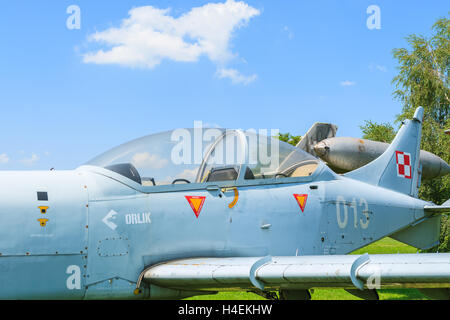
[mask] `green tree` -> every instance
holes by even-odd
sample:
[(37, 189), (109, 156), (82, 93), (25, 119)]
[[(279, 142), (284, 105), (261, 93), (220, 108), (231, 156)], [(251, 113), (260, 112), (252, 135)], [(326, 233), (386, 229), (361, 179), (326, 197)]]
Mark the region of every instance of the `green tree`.
[[(405, 39), (412, 49), (398, 48), (393, 50), (393, 55), (399, 62), (399, 73), (392, 81), (395, 86), (394, 97), (404, 104), (401, 112), (397, 117), (396, 122), (412, 117), (416, 108), (422, 106), (425, 112), (423, 124), (422, 141), (421, 148), (439, 156), (448, 163), (450, 159), (450, 136), (444, 134), (444, 129), (450, 128), (450, 94), (449, 81), (450, 59), (450, 19), (440, 17), (432, 27), (432, 34), (429, 38), (412, 34)], [(450, 176), (448, 176), (423, 183), (419, 191), (420, 198), (440, 204), (450, 198)], [(449, 235), (450, 221), (446, 215), (442, 220), (439, 251), (450, 251)]]
[(289, 133), (284, 133), (286, 134), (279, 133), (279, 137), (278, 135), (279, 140), (286, 142), (294, 146), (296, 146), (301, 139), (301, 136), (294, 136)]
[(384, 123), (380, 124), (371, 121), (365, 120), (365, 124), (359, 128), (363, 131), (363, 139), (365, 139), (389, 143), (395, 138), (396, 132), (393, 127), (390, 123)]

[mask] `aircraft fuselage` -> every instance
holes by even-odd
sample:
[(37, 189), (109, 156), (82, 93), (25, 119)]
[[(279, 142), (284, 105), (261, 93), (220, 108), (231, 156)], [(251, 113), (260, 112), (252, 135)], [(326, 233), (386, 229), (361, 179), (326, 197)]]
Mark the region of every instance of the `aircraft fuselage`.
[(306, 178), (304, 182), (248, 185), (235, 185), (236, 189), (217, 187), (212, 183), (183, 189), (184, 185), (180, 185), (171, 192), (142, 193), (120, 181), (96, 172), (81, 168), (71, 171), (1, 172), (0, 231), (0, 299), (58, 299), (139, 298), (134, 292), (136, 282), (141, 272), (147, 267), (164, 261), (192, 257), (281, 256), (336, 254), (346, 254), (415, 223), (424, 217), (423, 207), (425, 202), (412, 197), (336, 175), (324, 166), (316, 178)]

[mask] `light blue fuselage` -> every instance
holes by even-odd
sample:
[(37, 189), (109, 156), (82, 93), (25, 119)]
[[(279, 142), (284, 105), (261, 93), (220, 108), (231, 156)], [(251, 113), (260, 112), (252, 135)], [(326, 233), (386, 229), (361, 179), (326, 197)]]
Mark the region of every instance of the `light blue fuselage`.
[[(246, 183), (231, 183), (179, 184), (152, 191), (152, 187), (142, 187), (126, 178), (105, 169), (87, 166), (71, 171), (25, 172), (0, 172), (0, 203), (0, 299), (55, 299), (138, 298), (133, 292), (140, 273), (147, 267), (165, 261), (189, 257), (279, 256), (345, 254), (409, 226), (424, 217), (423, 207), (425, 202), (415, 198), (337, 175), (321, 163), (317, 171), (310, 177), (250, 181)], [(185, 196), (206, 197), (198, 218)], [(293, 194), (308, 195), (303, 212)], [(236, 195), (232, 190), (227, 188), (237, 187), (238, 195), (236, 206), (229, 208)], [(38, 200), (36, 192), (47, 192), (48, 200)], [(43, 214), (42, 207), (48, 207)]]

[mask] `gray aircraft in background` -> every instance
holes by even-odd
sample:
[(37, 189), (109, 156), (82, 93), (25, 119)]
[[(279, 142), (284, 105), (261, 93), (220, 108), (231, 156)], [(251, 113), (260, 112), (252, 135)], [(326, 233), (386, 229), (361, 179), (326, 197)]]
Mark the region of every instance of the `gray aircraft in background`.
[[(336, 125), (327, 123), (315, 123), (302, 138), (298, 144), (297, 147), (302, 149), (326, 162), (328, 166), (338, 173), (344, 173), (355, 170), (367, 164), (377, 158), (388, 149), (389, 144), (381, 142), (351, 137), (336, 137), (336, 133), (338, 128)], [(446, 175), (450, 173), (450, 166), (442, 159), (436, 155), (427, 151), (420, 150), (420, 172), (422, 180), (432, 180)]]

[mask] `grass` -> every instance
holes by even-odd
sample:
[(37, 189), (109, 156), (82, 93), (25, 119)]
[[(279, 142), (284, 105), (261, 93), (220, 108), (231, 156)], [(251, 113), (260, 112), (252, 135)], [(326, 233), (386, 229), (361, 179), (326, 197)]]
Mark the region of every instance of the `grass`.
[[(417, 249), (390, 238), (385, 238), (358, 250), (351, 254), (362, 254), (366, 253), (373, 254), (412, 253), (416, 253)], [(418, 289), (385, 289), (383, 290), (378, 290), (380, 300), (423, 300), (427, 299)], [(264, 298), (253, 293), (241, 292), (220, 292), (220, 293), (213, 295), (198, 296), (186, 299), (187, 300), (264, 300)], [(312, 295), (312, 300), (362, 300), (359, 298), (354, 296), (342, 289), (315, 289)]]

